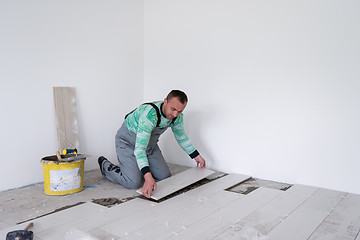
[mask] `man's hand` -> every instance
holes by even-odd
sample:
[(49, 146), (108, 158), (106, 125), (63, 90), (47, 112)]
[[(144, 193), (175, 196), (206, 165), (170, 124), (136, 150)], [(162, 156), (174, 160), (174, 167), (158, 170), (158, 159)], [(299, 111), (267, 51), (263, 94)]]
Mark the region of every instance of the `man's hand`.
[(149, 172), (144, 175), (144, 177), (145, 181), (141, 191), (143, 196), (150, 198), (151, 196), (151, 192), (156, 190), (156, 183), (150, 172)]
[(194, 158), (197, 163), (197, 167), (205, 168), (206, 166), (206, 164), (204, 158), (203, 159), (201, 155), (198, 155), (198, 156)]

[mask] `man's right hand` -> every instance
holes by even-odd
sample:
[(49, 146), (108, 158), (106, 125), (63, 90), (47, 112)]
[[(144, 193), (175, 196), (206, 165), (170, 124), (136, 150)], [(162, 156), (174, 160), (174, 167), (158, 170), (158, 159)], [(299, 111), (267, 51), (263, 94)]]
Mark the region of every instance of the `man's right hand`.
[(143, 196), (150, 198), (151, 196), (151, 192), (156, 190), (156, 183), (150, 172), (149, 172), (144, 175), (144, 177), (145, 181), (141, 191)]

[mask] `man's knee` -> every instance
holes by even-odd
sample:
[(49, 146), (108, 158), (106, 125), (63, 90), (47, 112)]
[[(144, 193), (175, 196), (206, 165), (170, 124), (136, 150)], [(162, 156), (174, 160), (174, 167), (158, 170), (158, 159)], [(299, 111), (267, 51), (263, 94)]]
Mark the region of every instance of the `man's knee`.
[(128, 188), (129, 189), (137, 189), (141, 187), (142, 183), (142, 178), (140, 177), (136, 177), (132, 179), (130, 179), (127, 181), (126, 182), (124, 185), (124, 187)]
[(171, 174), (170, 170), (166, 169), (161, 170), (163, 171), (157, 171), (157, 173), (153, 175), (156, 175), (154, 176), (153, 176), (156, 181), (160, 181), (170, 177), (171, 175)]

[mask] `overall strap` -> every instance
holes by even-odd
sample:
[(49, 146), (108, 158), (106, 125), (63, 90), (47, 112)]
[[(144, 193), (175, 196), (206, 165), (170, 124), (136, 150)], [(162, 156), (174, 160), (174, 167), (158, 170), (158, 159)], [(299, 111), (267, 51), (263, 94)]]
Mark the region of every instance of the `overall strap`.
[[(142, 105), (148, 104), (146, 105), (150, 105), (156, 110), (157, 116), (157, 123), (156, 127), (159, 127), (161, 120), (161, 116), (160, 111), (157, 106), (153, 103), (149, 102), (150, 103), (145, 103)], [(133, 110), (127, 114), (126, 113), (125, 120), (128, 116), (129, 115), (135, 111), (137, 109), (135, 109)], [(175, 119), (171, 122), (173, 123)]]
[(157, 123), (156, 127), (159, 127), (161, 120), (161, 116), (160, 111), (157, 106), (153, 103), (149, 102), (150, 103), (143, 103), (149, 105), (150, 105), (156, 110), (157, 116)]
[[(158, 118), (157, 127), (158, 127), (161, 121), (161, 116), (160, 111), (156, 105), (152, 103), (146, 103), (144, 104), (149, 104), (154, 107), (157, 113)], [(176, 116), (174, 119), (173, 117), (171, 124), (175, 124), (174, 123), (177, 118)]]

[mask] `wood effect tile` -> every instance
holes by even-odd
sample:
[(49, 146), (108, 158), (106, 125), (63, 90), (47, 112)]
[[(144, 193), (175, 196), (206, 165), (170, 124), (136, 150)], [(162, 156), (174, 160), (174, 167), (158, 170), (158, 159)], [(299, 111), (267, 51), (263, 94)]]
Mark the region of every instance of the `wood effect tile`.
[(168, 214), (172, 214), (191, 205), (195, 202), (199, 200), (199, 198), (206, 197), (213, 194), (223, 191), (223, 189), (231, 186), (248, 178), (248, 176), (234, 174), (218, 179), (187, 192), (179, 195), (173, 198), (167, 200), (158, 204), (155, 208), (149, 208), (142, 212), (136, 213), (132, 215), (125, 219), (120, 219), (120, 220), (102, 227), (100, 229), (118, 236), (123, 237), (128, 235), (132, 232), (136, 232), (136, 230), (141, 228), (168, 215)]
[(281, 192), (280, 190), (270, 189), (260, 187), (247, 195), (235, 201), (221, 209), (213, 213), (203, 220), (196, 223), (180, 232), (173, 234), (170, 239), (213, 239), (241, 220), (279, 195)]
[(354, 240), (359, 232), (360, 226), (360, 195), (350, 194), (346, 194), (342, 200), (321, 224), (310, 237), (309, 240), (333, 240), (337, 239), (346, 240)]
[[(106, 209), (105, 207), (95, 204), (91, 202), (89, 202), (76, 206), (48, 215), (29, 221), (34, 223), (33, 227), (29, 230), (32, 230), (37, 235), (42, 232), (56, 227), (79, 218), (83, 218), (95, 213), (100, 212)], [(28, 223), (26, 222), (0, 231), (0, 239), (5, 239), (6, 234), (10, 231), (24, 229)]]
[(316, 191), (320, 190), (318, 188), (300, 185), (296, 185), (278, 195), (278, 197), (274, 198), (262, 207), (247, 216), (240, 221), (235, 223), (229, 228), (225, 229), (218, 235), (216, 239), (234, 239), (238, 240), (255, 239), (267, 239), (266, 235), (275, 227), (280, 223), (297, 208), (313, 195)]
[[(187, 170), (175, 175), (161, 181), (157, 183), (157, 190), (152, 192), (151, 197), (151, 198), (155, 200), (159, 200), (165, 197), (194, 183), (214, 173), (214, 171), (205, 168), (205, 169), (197, 167), (193, 168), (191, 168)], [(137, 192), (141, 195), (141, 189), (139, 189), (135, 192)]]
[(307, 239), (316, 229), (322, 222), (331, 212), (334, 207), (343, 199), (345, 193), (328, 190), (324, 189), (320, 189), (310, 198), (287, 217), (276, 227), (268, 234), (270, 240), (286, 240), (290, 239), (295, 240), (300, 240)]
[[(50, 239), (54, 238), (59, 239), (68, 235), (69, 232), (81, 231), (82, 232), (89, 232), (100, 227), (111, 223), (120, 219), (122, 219), (139, 211), (143, 211), (144, 209), (153, 207), (158, 203), (154, 203), (147, 200), (139, 199), (135, 199), (128, 202), (120, 204), (111, 208), (103, 207), (102, 211), (96, 211), (89, 209), (87, 215), (83, 217), (72, 218), (65, 222), (61, 224), (57, 224), (52, 227), (47, 229), (46, 231), (38, 232), (37, 236), (43, 239)], [(52, 219), (57, 219), (56, 213), (54, 216), (50, 215)]]
[(159, 240), (168, 238), (174, 234), (190, 227), (194, 224), (204, 219), (215, 212), (237, 200), (240, 198), (244, 197), (244, 195), (236, 193), (226, 191), (222, 191), (207, 197), (203, 196), (196, 200), (190, 205), (184, 208), (172, 213), (164, 214), (159, 220), (151, 222), (147, 225), (143, 227), (139, 228), (135, 231), (130, 233), (126, 237), (126, 239), (140, 239), (144, 236), (150, 239), (155, 239)]

